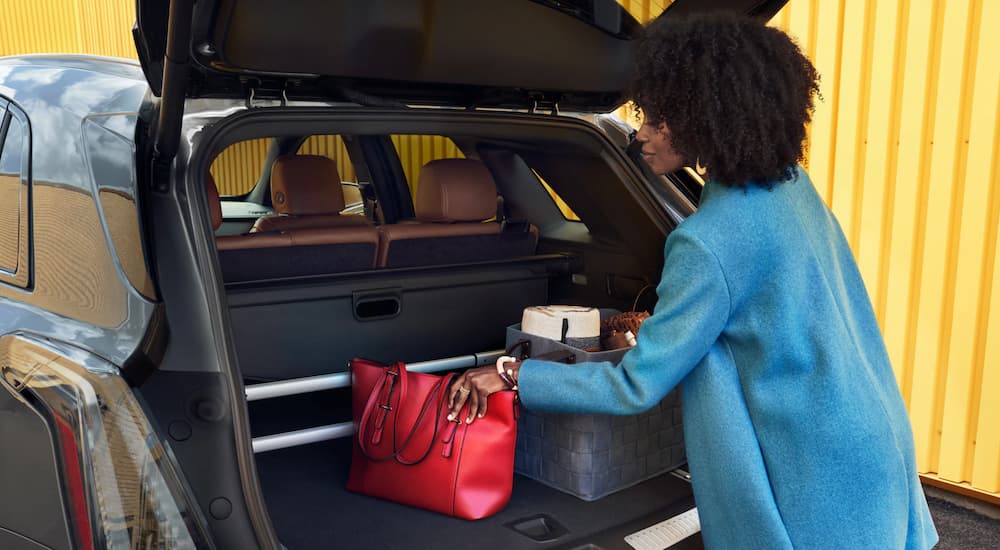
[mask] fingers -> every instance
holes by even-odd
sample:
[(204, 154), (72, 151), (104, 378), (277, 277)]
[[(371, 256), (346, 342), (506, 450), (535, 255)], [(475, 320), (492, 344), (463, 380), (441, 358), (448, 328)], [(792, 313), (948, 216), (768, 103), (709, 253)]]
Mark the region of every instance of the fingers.
[(452, 391), (449, 403), (450, 412), (447, 418), (450, 421), (456, 421), (460, 412), (469, 398), (473, 393), (467, 386), (467, 376), (463, 375), (456, 380), (452, 387)]
[[(475, 415), (476, 417), (481, 418), (485, 417), (487, 411), (488, 399), (488, 394), (482, 393), (479, 400), (478, 407), (478, 414)], [(470, 414), (474, 413), (476, 409), (470, 409)]]
[(457, 400), (461, 395), (459, 388), (463, 386), (465, 379), (465, 374), (455, 379), (449, 389), (449, 400), (448, 405), (449, 409), (454, 410), (454, 406)]
[[(469, 407), (467, 415), (465, 418), (465, 423), (471, 423), (478, 418), (482, 418), (486, 415), (487, 409), (489, 392), (482, 390), (472, 389), (468, 396)], [(457, 416), (461, 409), (461, 405), (452, 413)]]
[[(479, 391), (471, 390), (469, 397), (470, 405), (468, 415), (465, 419), (466, 423), (471, 423), (475, 420), (481, 398)], [(485, 396), (481, 399), (485, 404)]]
[[(476, 418), (483, 418), (487, 411), (488, 396), (493, 393), (504, 390), (506, 386), (493, 367), (484, 367), (476, 369), (470, 369), (457, 378), (451, 388), (448, 404), (449, 410), (448, 421), (472, 423)], [(460, 417), (460, 413), (468, 402), (470, 409), (464, 418)]]

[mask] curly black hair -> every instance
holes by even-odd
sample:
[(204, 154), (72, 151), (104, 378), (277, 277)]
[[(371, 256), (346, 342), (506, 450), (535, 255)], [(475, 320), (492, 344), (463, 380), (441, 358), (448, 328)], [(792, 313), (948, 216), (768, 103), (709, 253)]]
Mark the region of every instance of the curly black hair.
[(811, 119), (814, 95), (819, 95), (819, 76), (814, 66), (789, 36), (759, 20), (731, 13), (678, 17), (661, 17), (647, 26), (636, 52), (634, 79), (630, 94), (647, 122), (655, 126), (665, 123), (670, 132), (673, 148), (692, 166), (697, 161), (706, 168), (708, 178), (730, 186), (742, 186), (752, 183), (767, 186), (790, 179), (795, 165), (802, 160), (806, 125)]

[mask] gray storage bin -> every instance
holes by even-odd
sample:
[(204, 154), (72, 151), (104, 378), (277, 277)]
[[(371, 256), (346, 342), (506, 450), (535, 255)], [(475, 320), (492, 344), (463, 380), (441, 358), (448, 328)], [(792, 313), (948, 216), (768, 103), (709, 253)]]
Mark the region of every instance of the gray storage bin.
[[(533, 412), (522, 407), (518, 427), (515, 461), (515, 472), (588, 501), (597, 499), (680, 466), (686, 461), (684, 450), (679, 389), (675, 389), (651, 410), (632, 416), (590, 415), (570, 415)], [(588, 352), (567, 346), (559, 342), (522, 333), (519, 324), (508, 327), (506, 342), (508, 347), (521, 340), (531, 340), (531, 356), (557, 351), (573, 351), (577, 362), (600, 361), (618, 362), (628, 349), (598, 352)], [(618, 311), (601, 309), (602, 320)], [(566, 364), (567, 370), (575, 367), (571, 364)]]

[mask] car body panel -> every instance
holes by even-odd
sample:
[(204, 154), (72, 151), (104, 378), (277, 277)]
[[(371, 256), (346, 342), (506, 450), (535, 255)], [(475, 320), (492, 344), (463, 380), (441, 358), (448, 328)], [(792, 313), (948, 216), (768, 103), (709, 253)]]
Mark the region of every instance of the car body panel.
[[(0, 372), (0, 431), (4, 436), (4, 449), (14, 449), (18, 452), (0, 452), (0, 490), (4, 495), (19, 494), (21, 498), (7, 498), (0, 500), (0, 548), (34, 548), (71, 549), (71, 534), (60, 484), (60, 475), (55, 462), (56, 450), (52, 430), (43, 415), (16, 389), (10, 385)], [(0, 340), (0, 364), (5, 365), (3, 370), (23, 368), (23, 364), (32, 364), (32, 356), (26, 352), (24, 341), (12, 336), (2, 336)]]
[[(48, 495), (47, 502), (34, 511), (43, 517), (62, 508), (71, 527), (71, 547), (94, 548), (126, 548), (140, 541), (153, 547), (201, 548), (215, 550), (204, 529), (206, 521), (179, 477), (176, 463), (169, 449), (165, 447), (133, 390), (122, 377), (118, 367), (91, 353), (66, 342), (58, 342), (23, 333), (0, 337), (0, 383), (8, 395), (21, 400), (22, 407), (44, 419), (42, 430), (37, 428), (30, 434), (56, 444), (56, 452), (37, 453), (33, 456), (43, 467), (50, 463), (45, 458), (55, 455), (59, 468), (56, 476), (39, 468), (25, 468), (24, 474), (43, 480), (55, 478), (63, 483), (62, 506), (58, 506), (60, 491)], [(58, 542), (66, 521), (52, 521), (53, 535)], [(37, 495), (30, 493), (21, 497), (28, 500)]]
[[(0, 90), (25, 112), (30, 123), (31, 287), (27, 289), (0, 283), (0, 298), (10, 315), (0, 316), (0, 334), (22, 330), (64, 341), (73, 342), (114, 363), (123, 364), (139, 346), (155, 308), (154, 291), (147, 272), (139, 229), (134, 160), (136, 116), (148, 91), (136, 64), (87, 56), (44, 56), (0, 57)], [(108, 137), (130, 155), (126, 157), (103, 155), (101, 139), (88, 145), (88, 135)], [(95, 178), (113, 174), (110, 180), (95, 182)]]

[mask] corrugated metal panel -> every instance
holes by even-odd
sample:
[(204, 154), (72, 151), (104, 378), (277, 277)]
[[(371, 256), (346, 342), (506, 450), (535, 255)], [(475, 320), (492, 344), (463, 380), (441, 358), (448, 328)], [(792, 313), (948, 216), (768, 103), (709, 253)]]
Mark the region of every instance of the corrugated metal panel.
[(420, 168), (427, 162), (431, 160), (445, 158), (464, 158), (463, 154), (449, 138), (441, 136), (413, 135), (392, 135), (391, 139), (399, 154), (400, 159), (411, 193), (415, 196)]
[(8, 55), (32, 53), (81, 53), (132, 58), (137, 58), (130, 31), (135, 20), (135, 1), (122, 0), (5, 0), (3, 4), (2, 27), (0, 34), (0, 55)]
[(355, 171), (342, 138), (337, 135), (321, 135), (310, 137), (300, 146), (298, 154), (308, 154), (325, 156), (336, 161), (341, 180), (342, 181), (358, 182)]
[(619, 0), (619, 4), (624, 7), (637, 19), (641, 22), (644, 22), (654, 18), (662, 12), (664, 8), (672, 3), (672, 0)]
[[(266, 138), (240, 142), (227, 147), (213, 162), (210, 171), (222, 196), (241, 196), (249, 192), (256, 183), (262, 169), (271, 140)], [(336, 135), (319, 135), (309, 137), (299, 148), (298, 153), (326, 156), (336, 161), (341, 181), (357, 181), (356, 174), (342, 138)]]
[(258, 139), (239, 142), (231, 145), (218, 155), (209, 168), (221, 196), (241, 196), (249, 192), (257, 182), (263, 168), (268, 148), (271, 141), (269, 138)]
[(920, 470), (988, 493), (1000, 493), (1000, 288), (994, 283), (999, 261), (997, 235), (1000, 218), (1000, 70), (1000, 37), (988, 23), (1000, 21), (1000, 3), (981, 0), (923, 1), (902, 0), (825, 2), (794, 0), (779, 14), (774, 23), (792, 33), (815, 61), (823, 77), (824, 101), (818, 105), (810, 132), (809, 171), (844, 227), (868, 285), (912, 419)]
[[(265, 158), (270, 140), (260, 139), (241, 142), (228, 147), (213, 163), (211, 171), (221, 194), (226, 197), (246, 194), (256, 182)], [(399, 154), (404, 173), (412, 192), (415, 192), (419, 170), (428, 161), (441, 158), (463, 158), (463, 154), (449, 138), (441, 136), (415, 135), (392, 135), (391, 139)], [(334, 135), (309, 137), (299, 149), (299, 153), (323, 155), (335, 159), (343, 181), (356, 181), (356, 175), (342, 139)]]
[[(994, 282), (1000, 271), (1000, 57), (1000, 36), (989, 23), (1000, 21), (1000, 3), (989, 0), (792, 0), (773, 22), (796, 36), (823, 76), (824, 101), (819, 104), (809, 131), (808, 167), (821, 192), (837, 214), (854, 249), (873, 300), (912, 420), (921, 470), (980, 491), (1000, 494), (1000, 286)], [(129, 32), (134, 18), (134, 2), (123, 0), (15, 0), (5, 2), (0, 55), (35, 52), (80, 52), (135, 57)], [(256, 142), (225, 152), (212, 168), (228, 195), (255, 178), (267, 146)], [(395, 138), (409, 182), (427, 159), (459, 155), (438, 138), (408, 136)], [(641, 21), (656, 16), (670, 0), (621, 0)]]
[[(90, 0), (76, 2), (79, 21), (80, 39), (84, 52), (137, 59), (135, 45), (130, 31), (135, 21), (135, 1), (117, 1), (111, 2)], [(123, 28), (127, 32), (120, 32)]]

